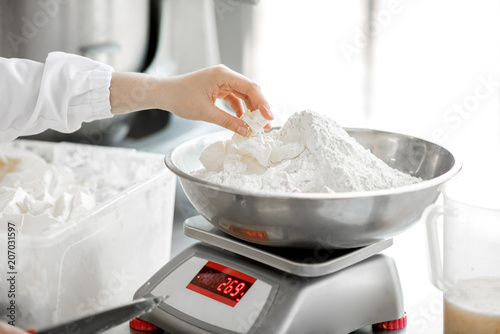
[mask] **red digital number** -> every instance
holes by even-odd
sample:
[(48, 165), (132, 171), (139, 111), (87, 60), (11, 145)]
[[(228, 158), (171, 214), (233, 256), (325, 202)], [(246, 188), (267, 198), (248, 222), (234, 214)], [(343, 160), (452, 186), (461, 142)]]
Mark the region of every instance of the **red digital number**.
[(218, 291), (223, 291), (227, 285), (228, 284), (231, 282), (232, 278), (228, 276), (227, 281), (226, 281), (220, 284), (217, 288)]
[(245, 286), (245, 283), (241, 282), (235, 287), (235, 291), (229, 295), (232, 297), (236, 296)]
[(191, 290), (228, 305), (234, 307), (252, 286), (256, 280), (255, 278), (233, 269), (210, 261), (208, 261), (205, 265), (186, 287)]
[(229, 284), (223, 291), (224, 294), (230, 294), (230, 296), (234, 296), (233, 295), (229, 293), (233, 290), (235, 284), (236, 284), (240, 281), (233, 279)]

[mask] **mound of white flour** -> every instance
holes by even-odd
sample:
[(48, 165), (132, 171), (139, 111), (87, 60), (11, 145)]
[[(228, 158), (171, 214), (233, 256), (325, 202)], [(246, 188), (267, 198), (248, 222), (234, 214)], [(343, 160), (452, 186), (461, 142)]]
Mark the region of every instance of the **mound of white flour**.
[(200, 159), (205, 167), (192, 172), (192, 175), (210, 182), (242, 189), (267, 192), (302, 192), (311, 193), (364, 191), (393, 188), (412, 184), (422, 180), (392, 168), (363, 147), (333, 120), (312, 111), (306, 110), (293, 114), (279, 130), (266, 133), (260, 131), (247, 138), (235, 134), (230, 140), (213, 143), (203, 151)]

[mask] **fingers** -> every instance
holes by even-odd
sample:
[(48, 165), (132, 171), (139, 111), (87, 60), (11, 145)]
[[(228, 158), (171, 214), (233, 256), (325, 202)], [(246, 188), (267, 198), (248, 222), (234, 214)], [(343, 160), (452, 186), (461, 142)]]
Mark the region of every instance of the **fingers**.
[[(245, 111), (245, 110), (242, 104), (242, 100), (235, 95), (233, 94), (229, 94), (224, 100), (229, 103), (231, 107), (238, 117), (241, 117)], [(269, 120), (270, 114), (268, 111), (267, 115), (260, 109), (259, 109), (264, 117)], [(271, 128), (271, 124), (269, 123), (263, 128), (266, 130), (270, 130)], [(249, 105), (250, 110), (254, 110), (258, 109), (258, 108), (250, 106)]]
[[(245, 137), (249, 135), (249, 131), (248, 126), (244, 121), (239, 118), (239, 114), (238, 117), (233, 116), (222, 110), (214, 106), (212, 111), (210, 113), (211, 117), (209, 121), (213, 123), (223, 127)], [(240, 110), (243, 110), (242, 106)]]
[(12, 326), (2, 321), (0, 321), (0, 334), (24, 334), (28, 333), (14, 326)]
[[(273, 120), (274, 118), (273, 114), (272, 113), (268, 104), (267, 105), (263, 105), (261, 109), (260, 109), (262, 114), (265, 118), (269, 120)], [(269, 127), (270, 129), (270, 124)], [(266, 129), (268, 129), (267, 127)]]
[[(274, 119), (270, 109), (269, 104), (263, 95), (259, 85), (242, 75), (236, 72), (235, 72), (224, 66), (217, 66), (215, 69), (223, 76), (221, 81), (226, 83), (229, 86), (224, 88), (228, 89), (234, 96), (243, 100), (248, 108), (252, 110), (259, 109), (265, 118), (269, 120)], [(238, 114), (238, 111), (234, 111)]]
[(242, 100), (238, 98), (238, 97), (231, 93), (224, 98), (225, 101), (229, 103), (231, 107), (238, 117), (241, 117), (245, 110), (242, 103)]
[(236, 88), (233, 89), (233, 94), (243, 100), (248, 108), (251, 110), (259, 109), (264, 117), (269, 120), (273, 120), (274, 118), (270, 110), (269, 104), (262, 95), (261, 91), (258, 85), (254, 84), (255, 83), (250, 83), (250, 87), (246, 87), (249, 89), (248, 93), (244, 93)]

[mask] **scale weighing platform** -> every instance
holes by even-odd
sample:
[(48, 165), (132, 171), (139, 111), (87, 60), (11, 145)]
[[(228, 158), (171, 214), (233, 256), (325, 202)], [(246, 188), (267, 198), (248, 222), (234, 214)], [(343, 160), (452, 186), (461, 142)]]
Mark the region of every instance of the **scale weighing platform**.
[(222, 333), (226, 334), (281, 333), (293, 334), (316, 333), (349, 333), (363, 327), (404, 317), (403, 298), (397, 268), (392, 258), (378, 253), (392, 245), (392, 239), (356, 249), (340, 250), (318, 248), (313, 250), (269, 247), (249, 243), (227, 235), (200, 216), (196, 216), (184, 221), (184, 234), (200, 241), (181, 252), (155, 274), (135, 293), (134, 298), (168, 295), (167, 299), (150, 313), (139, 317), (171, 333)]

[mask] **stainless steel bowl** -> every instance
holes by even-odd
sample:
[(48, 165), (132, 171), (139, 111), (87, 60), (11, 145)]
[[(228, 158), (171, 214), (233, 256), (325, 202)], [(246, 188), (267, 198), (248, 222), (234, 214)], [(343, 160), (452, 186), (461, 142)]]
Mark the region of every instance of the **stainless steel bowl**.
[(250, 191), (213, 184), (191, 176), (190, 171), (202, 167), (199, 157), (203, 149), (214, 141), (229, 138), (230, 132), (214, 134), (191, 140), (168, 152), (165, 158), (165, 162), (168, 168), (178, 175), (184, 192), (197, 211), (215, 226), (229, 234), (246, 241), (267, 246), (319, 249), (324, 248), (353, 248), (367, 245), (390, 238), (402, 232), (417, 221), (426, 207), (437, 199), (440, 185), (460, 171), (462, 165), (451, 152), (440, 146), (425, 140), (401, 134), (365, 129), (346, 129), (359, 143), (392, 167), (423, 179), (420, 183), (398, 188), (363, 192), (329, 193), (305, 193), (275, 194)]

